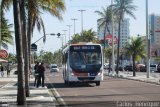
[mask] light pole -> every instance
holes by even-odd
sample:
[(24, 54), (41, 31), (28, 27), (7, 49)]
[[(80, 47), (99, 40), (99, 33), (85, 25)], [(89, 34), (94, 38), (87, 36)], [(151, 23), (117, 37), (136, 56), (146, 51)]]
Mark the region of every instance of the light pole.
[[(32, 44), (35, 44), (36, 43), (43, 38), (45, 37), (43, 36), (41, 37), (36, 41)], [(50, 34), (45, 34), (48, 35), (53, 35), (53, 36), (57, 34), (52, 33)]]
[(66, 46), (66, 31), (68, 30), (63, 30), (65, 37), (65, 39), (64, 43)]
[(81, 34), (83, 31), (83, 12), (87, 10), (80, 9), (82, 10), (77, 10), (81, 12), (81, 28), (82, 26)]
[(146, 34), (147, 48), (147, 65), (146, 63), (147, 67), (147, 78), (151, 77), (150, 76), (150, 39), (149, 30), (149, 26), (148, 21), (149, 23), (148, 18), (148, 0), (146, 0)]
[(74, 21), (74, 36), (75, 34), (75, 21), (79, 19), (74, 18), (72, 19), (70, 19)]
[(111, 7), (112, 5), (111, 10), (111, 22), (112, 26), (111, 24), (112, 28), (112, 73), (116, 72), (115, 71), (115, 67), (114, 66), (115, 62), (114, 51), (114, 27), (113, 14), (113, 0), (111, 0)]
[(70, 39), (70, 27), (73, 25), (67, 25), (69, 28), (69, 45), (71, 40)]

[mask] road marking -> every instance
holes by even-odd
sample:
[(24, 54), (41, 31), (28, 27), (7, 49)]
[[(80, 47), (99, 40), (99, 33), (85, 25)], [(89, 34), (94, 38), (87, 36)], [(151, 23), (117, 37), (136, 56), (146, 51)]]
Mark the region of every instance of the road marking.
[(68, 107), (66, 103), (65, 102), (56, 89), (57, 88), (54, 88), (55, 87), (51, 84), (53, 88), (52, 91), (53, 90), (55, 94), (55, 96), (59, 104), (65, 107)]

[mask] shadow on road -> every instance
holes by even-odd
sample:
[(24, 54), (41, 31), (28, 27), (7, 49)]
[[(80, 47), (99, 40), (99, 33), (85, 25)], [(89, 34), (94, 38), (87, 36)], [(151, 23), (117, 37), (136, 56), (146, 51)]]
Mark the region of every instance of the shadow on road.
[(86, 87), (94, 87), (94, 85), (87, 83), (74, 83), (70, 86), (66, 85), (63, 83), (46, 83), (48, 89), (53, 88), (73, 88)]

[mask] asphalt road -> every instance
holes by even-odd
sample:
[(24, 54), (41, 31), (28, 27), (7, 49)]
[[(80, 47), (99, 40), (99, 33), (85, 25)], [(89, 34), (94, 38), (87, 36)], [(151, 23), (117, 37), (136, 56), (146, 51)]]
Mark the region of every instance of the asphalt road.
[(160, 107), (160, 86), (148, 83), (141, 82), (117, 78), (113, 78), (105, 76), (103, 81), (102, 81), (100, 86), (96, 86), (95, 84), (75, 84), (74, 86), (70, 87), (66, 86), (63, 81), (61, 72), (57, 73), (53, 73), (47, 72), (46, 75), (46, 81), (48, 85), (48, 87), (50, 91), (54, 95), (57, 100), (57, 104), (62, 105), (64, 105), (70, 107), (120, 107), (152, 107)]

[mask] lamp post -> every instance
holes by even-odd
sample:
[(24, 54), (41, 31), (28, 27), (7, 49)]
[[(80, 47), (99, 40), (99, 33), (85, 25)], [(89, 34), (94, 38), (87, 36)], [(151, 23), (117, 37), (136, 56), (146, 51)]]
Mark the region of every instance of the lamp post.
[(150, 76), (150, 38), (149, 31), (148, 18), (148, 0), (146, 0), (146, 34), (147, 48), (147, 65), (146, 63), (147, 67), (147, 78), (151, 77)]
[[(45, 37), (43, 36), (41, 37), (36, 41), (32, 44), (35, 44), (36, 43), (43, 38)], [(52, 33), (50, 34), (45, 34), (48, 35), (52, 35), (53, 36), (57, 34)]]
[(75, 34), (75, 21), (79, 19), (74, 18), (72, 19), (70, 19), (74, 21), (74, 36)]
[(69, 28), (69, 45), (70, 43), (70, 27), (73, 25), (67, 25)]
[(82, 10), (77, 10), (81, 12), (81, 25), (82, 29), (81, 32), (83, 32), (83, 12), (87, 10), (80, 9)]
[(111, 22), (112, 26), (111, 24), (112, 28), (112, 73), (115, 73), (115, 65), (114, 67), (115, 62), (114, 51), (114, 27), (113, 14), (113, 5), (112, 7), (113, 3), (113, 0), (111, 0), (111, 7), (112, 5), (111, 10)]
[(64, 43), (66, 46), (66, 31), (68, 30), (63, 30), (65, 37), (65, 39)]

